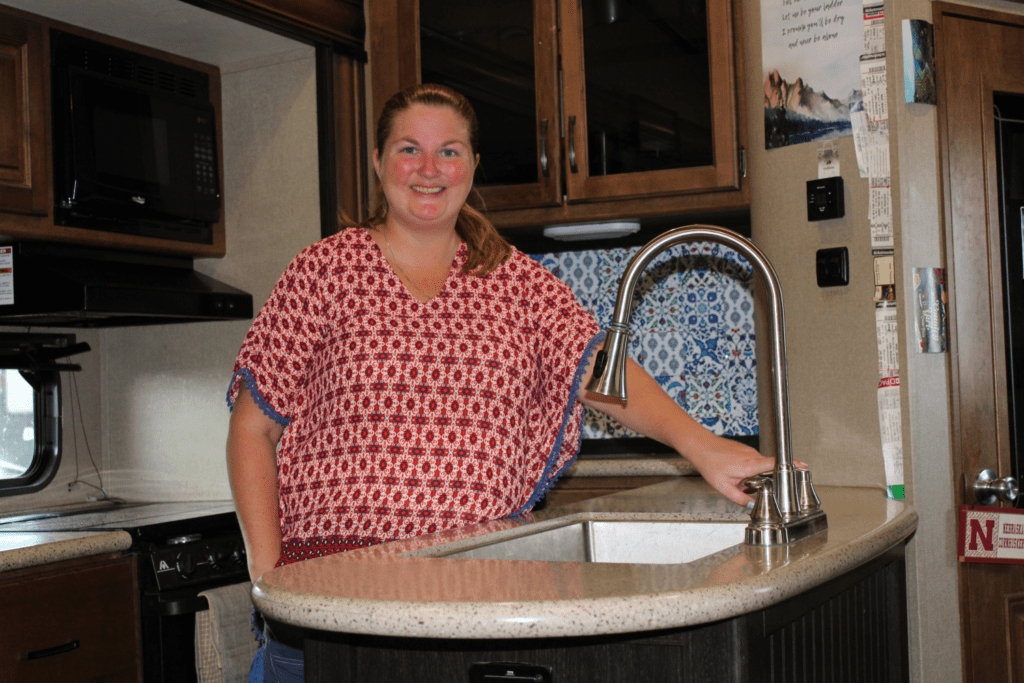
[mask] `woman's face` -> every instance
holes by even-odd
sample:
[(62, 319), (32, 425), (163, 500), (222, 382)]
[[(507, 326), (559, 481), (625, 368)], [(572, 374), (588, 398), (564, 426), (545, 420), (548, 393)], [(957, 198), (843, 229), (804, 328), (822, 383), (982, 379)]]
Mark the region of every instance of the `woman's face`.
[(408, 226), (440, 226), (454, 227), (457, 216), (469, 194), (478, 157), (471, 150), (467, 123), (459, 113), (449, 107), (414, 104), (395, 117), (391, 133), (383, 149), (374, 150), (373, 161), (389, 206), (388, 220)]

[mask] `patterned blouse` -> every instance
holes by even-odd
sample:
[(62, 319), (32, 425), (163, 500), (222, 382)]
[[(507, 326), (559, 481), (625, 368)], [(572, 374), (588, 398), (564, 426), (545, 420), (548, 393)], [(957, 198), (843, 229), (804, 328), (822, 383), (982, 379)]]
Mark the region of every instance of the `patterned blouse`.
[(284, 563), (521, 513), (532, 507), (578, 454), (582, 405), (575, 399), (584, 363), (600, 339), (595, 322), (578, 304), (567, 286), (519, 251), (484, 278), (460, 273), (467, 252), (463, 244), (439, 295), (425, 304), (410, 295), (365, 229), (350, 228), (306, 248), (290, 263), (244, 339), (227, 396), (232, 407), (242, 381), (265, 414), (286, 427), (276, 450)]

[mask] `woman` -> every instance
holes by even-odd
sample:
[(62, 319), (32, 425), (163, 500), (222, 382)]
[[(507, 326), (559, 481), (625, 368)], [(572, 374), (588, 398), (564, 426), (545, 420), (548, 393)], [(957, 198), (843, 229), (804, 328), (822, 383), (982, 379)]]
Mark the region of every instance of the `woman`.
[(379, 180), (377, 209), (367, 221), (308, 247), (289, 266), (243, 342), (228, 397), (233, 407), (228, 445), (228, 467), (253, 579), (279, 564), (529, 511), (578, 453), (582, 405), (596, 407), (633, 429), (674, 447), (722, 494), (742, 506), (750, 501), (738, 482), (773, 466), (754, 450), (716, 436), (697, 424), (634, 362), (626, 370), (632, 397), (627, 406), (586, 393), (591, 355), (602, 339), (597, 325), (579, 306), (566, 286), (532, 260), (510, 247), (481, 214), (466, 203), (479, 159), (477, 121), (469, 102), (446, 86), (422, 85), (400, 92), (386, 104), (378, 124), (373, 161)]

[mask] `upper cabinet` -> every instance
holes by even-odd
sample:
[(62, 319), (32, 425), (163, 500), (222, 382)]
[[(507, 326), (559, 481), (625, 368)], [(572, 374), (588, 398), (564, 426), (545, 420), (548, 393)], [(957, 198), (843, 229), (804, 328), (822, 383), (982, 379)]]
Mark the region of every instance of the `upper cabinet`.
[(699, 0), (525, 0), (370, 0), (370, 52), (374, 116), (393, 92), (418, 82), (445, 82), (468, 97), (479, 117), (481, 162), (476, 181), (493, 223), (502, 228), (535, 227), (545, 224), (700, 213), (746, 209), (750, 197), (742, 177), (741, 158), (745, 137), (739, 93), (741, 59), (734, 38), (739, 18), (738, 2)]
[(41, 216), (46, 215), (48, 202), (45, 106), (42, 27), (37, 23), (0, 12), (0, 212), (15, 214)]

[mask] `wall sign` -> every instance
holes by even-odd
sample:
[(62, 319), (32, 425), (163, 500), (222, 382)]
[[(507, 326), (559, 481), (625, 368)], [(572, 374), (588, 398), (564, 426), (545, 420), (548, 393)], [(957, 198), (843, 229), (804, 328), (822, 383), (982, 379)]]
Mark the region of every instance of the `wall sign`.
[(958, 529), (958, 560), (964, 562), (1024, 564), (1024, 510), (966, 505), (961, 507)]

